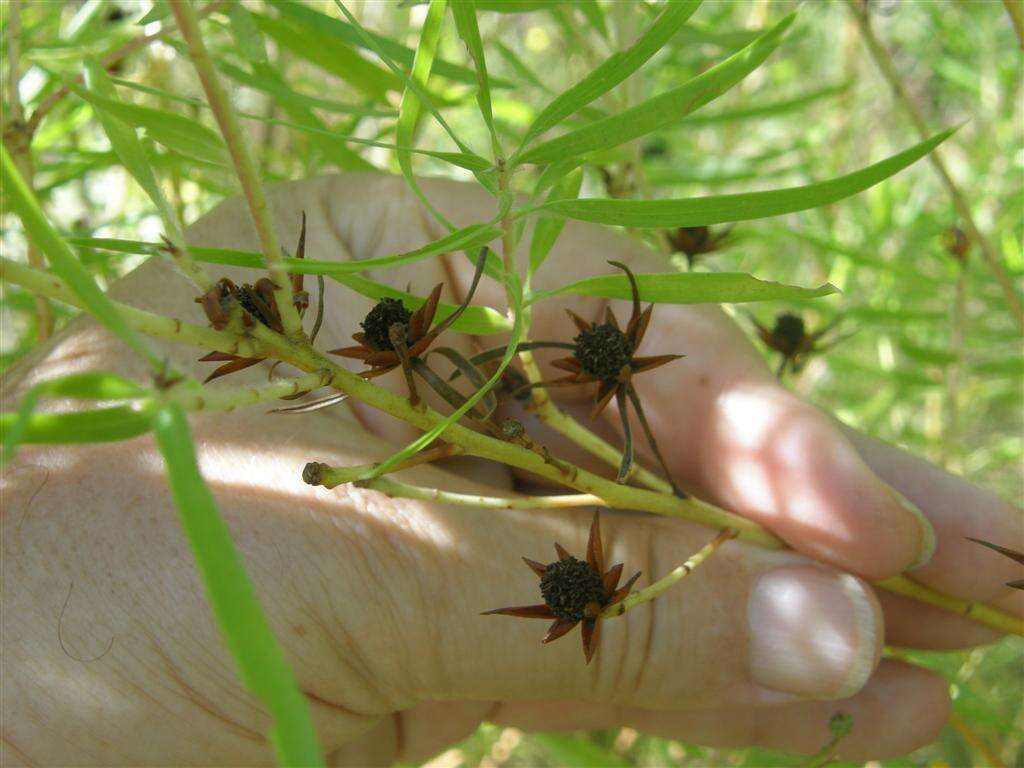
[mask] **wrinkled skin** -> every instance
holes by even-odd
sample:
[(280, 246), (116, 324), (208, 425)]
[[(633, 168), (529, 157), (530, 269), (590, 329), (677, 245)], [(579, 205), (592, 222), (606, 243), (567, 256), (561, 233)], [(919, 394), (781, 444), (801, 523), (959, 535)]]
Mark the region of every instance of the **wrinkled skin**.
[[(636, 380), (676, 480), (691, 492), (771, 527), (796, 551), (770, 552), (733, 542), (665, 596), (605, 624), (598, 656), (585, 667), (577, 635), (541, 647), (542, 623), (478, 613), (497, 606), (537, 602), (537, 582), (518, 558), (552, 559), (552, 541), (582, 552), (592, 511), (485, 511), (387, 498), (367, 490), (310, 488), (299, 477), (308, 459), (343, 465), (379, 460), (414, 433), (406, 425), (354, 403), (302, 416), (267, 415), (263, 407), (191, 417), (203, 468), (311, 706), (330, 763), (361, 765), (423, 760), (471, 732), (482, 719), (526, 728), (571, 729), (622, 725), (708, 745), (749, 745), (814, 752), (828, 740), (826, 722), (836, 710), (852, 714), (855, 727), (840, 752), (851, 760), (902, 754), (935, 738), (947, 714), (946, 684), (929, 672), (878, 658), (882, 642), (924, 648), (961, 647), (993, 640), (994, 634), (958, 617), (871, 589), (863, 582), (901, 573), (922, 551), (922, 527), (891, 492), (895, 487), (922, 508), (937, 532), (938, 549), (915, 576), (932, 587), (1020, 612), (1023, 597), (1000, 585), (1017, 575), (1010, 561), (962, 539), (965, 534), (1021, 548), (1019, 512), (1000, 500), (911, 456), (848, 430), (778, 385), (740, 329), (718, 307), (658, 307), (643, 347), (644, 354), (684, 353), (688, 356)], [(3, 476), (3, 764), (263, 764), (273, 759), (264, 739), (266, 716), (241, 684), (211, 617), (164, 482), (161, 460), (150, 436), (105, 446), (24, 447)], [(441, 234), (398, 178), (347, 175), (272, 187), (269, 200), (283, 243), (295, 243), (302, 209), (309, 215), (307, 256), (320, 259), (368, 258), (418, 247)], [(608, 511), (602, 519), (607, 560), (645, 573), (638, 587), (672, 569), (714, 535), (709, 528), (653, 516)], [(147, 380), (144, 364), (88, 319), (80, 319), (7, 377), (5, 409), (33, 382), (74, 371), (109, 370)], [(538, 279), (540, 288), (606, 271), (609, 258), (652, 272), (659, 262), (635, 243), (599, 227), (569, 223)], [(113, 287), (114, 296), (137, 306), (203, 323), (197, 291), (165, 263), (154, 259)], [(505, 468), (465, 459), (403, 472), (405, 481), (463, 491), (508, 494), (516, 481)], [(422, 294), (443, 279), (446, 301), (457, 302), (473, 271), (464, 256), (454, 255), (369, 276)], [(258, 245), (241, 201), (223, 203), (189, 229), (194, 244), (253, 249)], [(346, 342), (371, 304), (328, 280), (327, 314), (319, 342), (325, 350)], [(491, 217), (494, 202), (471, 186), (428, 180), (427, 195), (460, 226)], [(598, 318), (599, 299), (543, 302), (536, 310), (534, 338), (572, 338), (564, 307)], [(210, 371), (195, 349), (163, 343), (165, 354), (200, 379)], [(533, 438), (594, 466), (523, 415)], [(216, 383), (216, 387), (265, 380), (267, 363)], [(501, 288), (485, 279), (477, 300), (503, 307)], [(471, 352), (472, 339), (448, 333), (446, 342)], [(558, 391), (585, 409), (588, 391)], [(397, 370), (378, 383), (405, 391)], [(614, 436), (617, 416), (610, 411), (600, 428)]]

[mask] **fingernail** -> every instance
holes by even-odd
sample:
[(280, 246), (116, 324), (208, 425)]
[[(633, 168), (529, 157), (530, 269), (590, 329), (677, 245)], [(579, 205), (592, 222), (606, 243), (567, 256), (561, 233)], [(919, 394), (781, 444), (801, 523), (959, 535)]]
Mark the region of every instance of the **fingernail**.
[(749, 596), (747, 613), (751, 638), (749, 660), (752, 677), (760, 685), (773, 690), (813, 699), (841, 699), (851, 696), (864, 686), (878, 662), (881, 649), (881, 617), (877, 602), (867, 586), (856, 577), (815, 566), (788, 566), (762, 574), (755, 583)]
[(897, 491), (892, 490), (901, 506), (913, 515), (917, 520), (921, 528), (921, 547), (917, 558), (908, 566), (907, 570), (912, 571), (928, 563), (931, 559), (934, 553), (936, 545), (936, 536), (933, 526), (920, 509)]

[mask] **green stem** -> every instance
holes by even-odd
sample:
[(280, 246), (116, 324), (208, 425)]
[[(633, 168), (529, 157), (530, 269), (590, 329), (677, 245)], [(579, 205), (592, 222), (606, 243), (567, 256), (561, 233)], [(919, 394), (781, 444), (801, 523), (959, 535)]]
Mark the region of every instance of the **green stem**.
[[(735, 529), (738, 538), (768, 549), (785, 549), (785, 543), (759, 524), (692, 498), (682, 499), (671, 495), (617, 484), (567, 463), (527, 449), (518, 444), (496, 439), (453, 423), (438, 438), (458, 447), (458, 451), (515, 467), (597, 497), (618, 509), (632, 509), (685, 519), (722, 529)], [(282, 360), (306, 371), (316, 373), (318, 382), (331, 375), (327, 385), (346, 393), (352, 398), (425, 431), (445, 420), (443, 415), (427, 407), (413, 408), (407, 399), (382, 388), (335, 364), (307, 345), (299, 346), (259, 324), (251, 330), (254, 341), (118, 304), (117, 308), (130, 326), (148, 335), (246, 356), (264, 355)], [(877, 583), (879, 587), (972, 619), (1000, 631), (1024, 636), (1024, 622), (988, 605), (957, 599), (920, 585), (903, 575)], [(81, 306), (59, 279), (0, 257), (0, 278), (75, 306)]]
[(631, 593), (621, 601), (610, 606), (601, 613), (600, 618), (606, 619), (619, 616), (636, 606), (652, 600), (687, 576), (727, 541), (736, 537), (739, 533), (734, 529), (725, 529), (713, 540), (679, 566), (665, 576), (643, 589)]
[(230, 154), (253, 219), (271, 280), (275, 287), (274, 296), (285, 334), (289, 339), (296, 340), (302, 337), (301, 321), (293, 302), (292, 290), (278, 237), (272, 221), (254, 160), (239, 121), (204, 43), (199, 27), (199, 22), (190, 0), (171, 0), (170, 4), (183, 37), (189, 48), (190, 55)]
[(236, 408), (248, 406), (296, 395), (323, 387), (328, 385), (332, 377), (330, 371), (319, 371), (292, 378), (288, 378), (263, 384), (231, 389), (204, 387), (200, 389), (188, 388), (175, 388), (167, 395), (167, 399), (175, 401), (186, 410), (192, 412), (215, 411), (230, 411)]
[[(370, 479), (352, 481), (359, 487), (378, 491), (391, 498), (405, 498), (437, 502), (452, 505), (488, 509), (547, 509), (586, 506), (608, 506), (603, 500), (591, 494), (577, 494), (542, 496), (499, 497), (457, 493), (432, 488), (410, 485), (385, 476)], [(344, 478), (349, 472), (348, 468), (340, 471), (332, 468), (325, 468), (321, 465), (321, 485), (331, 488), (349, 481)], [(353, 468), (368, 471), (370, 467)]]
[[(245, 357), (254, 357), (262, 354), (250, 339), (135, 308), (119, 302), (112, 302), (130, 326), (143, 333), (155, 337)], [(0, 257), (0, 279), (22, 287), (36, 294), (50, 298), (84, 310), (83, 304), (61, 280), (53, 275), (4, 258)]]

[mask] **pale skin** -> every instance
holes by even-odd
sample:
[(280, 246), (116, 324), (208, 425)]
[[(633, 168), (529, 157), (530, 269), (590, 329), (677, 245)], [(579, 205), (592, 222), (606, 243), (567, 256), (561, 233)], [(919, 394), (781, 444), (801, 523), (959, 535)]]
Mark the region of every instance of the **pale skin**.
[[(671, 592), (606, 623), (596, 659), (584, 666), (577, 633), (542, 647), (543, 622), (478, 614), (490, 608), (539, 602), (536, 579), (518, 558), (552, 561), (554, 540), (582, 554), (592, 510), (481, 510), (387, 497), (369, 490), (310, 488), (299, 476), (307, 460), (345, 466), (380, 460), (415, 433), (406, 425), (356, 404), (300, 416), (267, 415), (262, 407), (190, 418), (204, 471), (312, 709), (329, 763), (361, 765), (424, 760), (471, 732), (481, 720), (545, 730), (619, 726), (715, 746), (759, 745), (814, 754), (828, 739), (827, 719), (838, 710), (853, 715), (854, 733), (839, 746), (843, 757), (862, 759), (903, 754), (934, 739), (947, 717), (946, 685), (929, 672), (879, 658), (882, 643), (923, 648), (963, 647), (994, 640), (995, 635), (961, 618), (874, 590), (864, 582), (901, 573), (922, 555), (925, 539), (920, 521), (896, 501), (895, 488), (923, 510), (938, 536), (934, 556), (913, 575), (930, 586), (1021, 614), (1024, 602), (1002, 583), (1018, 576), (1011, 562), (964, 540), (966, 534), (1021, 548), (1021, 513), (998, 498), (900, 451), (846, 429), (778, 385), (738, 326), (716, 307), (658, 307), (642, 353), (684, 353), (688, 357), (638, 378), (638, 387), (678, 483), (701, 497), (767, 525), (796, 551), (776, 553), (732, 541)], [(241, 684), (211, 616), (162, 476), (162, 462), (150, 437), (98, 446), (24, 447), (3, 476), (3, 763), (17, 764), (262, 764), (271, 761), (261, 709)], [(271, 188), (270, 207), (283, 242), (292, 247), (303, 209), (310, 219), (306, 254), (321, 259), (367, 258), (412, 249), (442, 235), (398, 178), (348, 175)], [(602, 514), (606, 559), (644, 572), (641, 587), (672, 569), (713, 537), (716, 531), (679, 521), (610, 510)], [(79, 320), (5, 380), (5, 410), (34, 382), (73, 371), (108, 370), (147, 380), (146, 366), (90, 321)], [(608, 270), (608, 258), (654, 272), (658, 261), (634, 242), (600, 228), (570, 223), (537, 281), (544, 287)], [(165, 263), (153, 261), (112, 289), (119, 300), (201, 323), (195, 288)], [(502, 467), (461, 459), (400, 473), (405, 483), (505, 496), (522, 486)], [(422, 294), (444, 280), (447, 301), (458, 301), (472, 271), (460, 254), (369, 276)], [(200, 220), (188, 232), (194, 244), (254, 249), (257, 243), (242, 202), (229, 201)], [(372, 304), (328, 280), (327, 313), (318, 346), (344, 346)], [(427, 181), (426, 193), (458, 226), (491, 218), (494, 201), (470, 185)], [(596, 318), (600, 300), (543, 303), (535, 315), (533, 337), (564, 339), (574, 334), (563, 307)], [(167, 343), (161, 347), (176, 364), (202, 378), (213, 368), (193, 349)], [(531, 437), (588, 466), (598, 466), (524, 415)], [(266, 378), (263, 365), (217, 383), (226, 388)], [(502, 289), (485, 280), (477, 301), (503, 307)], [(850, 598), (850, 616), (832, 615), (836, 594)], [(585, 392), (560, 392), (585, 414)], [(472, 351), (472, 339), (448, 333), (447, 343)], [(378, 381), (404, 392), (400, 372)], [(615, 417), (611, 408), (600, 429), (615, 436)], [(256, 276), (227, 272), (236, 282)]]

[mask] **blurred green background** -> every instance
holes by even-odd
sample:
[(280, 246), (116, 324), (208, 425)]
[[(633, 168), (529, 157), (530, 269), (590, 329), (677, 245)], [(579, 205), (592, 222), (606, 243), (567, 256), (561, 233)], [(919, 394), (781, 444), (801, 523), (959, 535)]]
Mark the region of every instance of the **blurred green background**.
[[(695, 271), (748, 271), (760, 278), (808, 286), (831, 280), (843, 294), (799, 306), (759, 306), (754, 310), (765, 324), (786, 308), (801, 312), (812, 330), (838, 318), (850, 337), (789, 379), (791, 386), (853, 426), (931, 459), (1015, 502), (1022, 498), (1024, 443), (1024, 353), (1004, 297), (975, 247), (962, 262), (948, 252), (942, 233), (962, 223), (936, 173), (924, 160), (890, 180), (838, 205), (787, 217), (738, 224), (717, 252), (696, 257)], [(798, 22), (780, 50), (733, 91), (673, 128), (601, 156), (585, 173), (583, 195), (691, 196), (792, 186), (843, 174), (914, 144), (919, 139), (868, 54), (850, 12), (842, 2), (706, 2), (666, 51), (595, 107), (611, 112), (672, 86), (741, 47), (759, 29), (799, 6)], [(1020, 47), (1003, 2), (900, 2), (871, 0), (870, 19), (931, 131), (964, 124), (940, 151), (1019, 294), (1024, 267), (1024, 123)], [(337, 135), (393, 142), (396, 95), (388, 72), (369, 56), (364, 67), (342, 57), (330, 27), (255, 0), (247, 2), (269, 47), (269, 71), (254, 67), (230, 34), (225, 17), (214, 13), (204, 31), (238, 108), (244, 113), (268, 181), (370, 166), (397, 173), (391, 151), (337, 141)], [(541, 106), (633, 37), (652, 15), (642, 2), (553, 3), (516, 1), (479, 14), (499, 131), (518, 137)], [(122, 169), (89, 105), (73, 94), (61, 99), (40, 125), (34, 141), (35, 187), (53, 220), (70, 236), (157, 240), (161, 225), (148, 200)], [(936, 742), (892, 766), (1024, 766), (1024, 641), (1017, 639), (965, 653), (904, 654), (948, 677), (956, 718)], [(484, 725), (474, 736), (430, 762), (430, 766), (719, 766), (809, 765), (808, 760), (756, 750), (713, 750), (645, 736), (628, 729), (571, 735), (533, 734)], [(26, 2), (21, 4), (20, 98), (29, 111), (81, 69), (84, 54), (101, 57), (141, 34), (154, 33), (166, 10), (161, 3), (93, 0), (86, 2)], [(135, 51), (113, 70), (124, 100), (213, 124), (192, 70), (173, 36)], [(233, 193), (232, 172), (168, 127), (143, 126), (152, 160), (168, 179), (172, 201), (188, 222)], [(8, 367), (38, 343), (32, 298), (14, 287), (2, 287), (0, 365)], [(426, 6), (400, 2), (350, 2), (364, 26), (393, 41), (415, 49)], [(435, 77), (431, 82), (455, 131), (480, 147), (487, 141), (470, 84)], [(107, 283), (137, 264), (136, 257), (85, 249), (82, 258)], [(416, 159), (417, 173), (471, 179), (471, 174), (433, 159)], [(448, 19), (440, 55), (451, 63), (468, 61)], [(20, 230), (7, 220), (2, 233), (4, 254), (17, 257), (26, 251)], [(421, 148), (450, 149), (439, 128), (425, 120), (417, 142)], [(332, 3), (308, 1), (302, 7), (338, 17)], [(5, 14), (4, 60), (10, 44)], [(69, 310), (54, 306), (62, 323)]]

